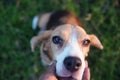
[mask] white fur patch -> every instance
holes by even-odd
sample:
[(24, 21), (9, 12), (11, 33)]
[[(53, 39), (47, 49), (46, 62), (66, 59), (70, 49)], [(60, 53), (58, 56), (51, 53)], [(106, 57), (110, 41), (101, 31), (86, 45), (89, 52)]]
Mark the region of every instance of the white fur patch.
[(34, 31), (37, 27), (38, 21), (38, 16), (36, 16), (33, 18), (32, 24), (32, 28)]

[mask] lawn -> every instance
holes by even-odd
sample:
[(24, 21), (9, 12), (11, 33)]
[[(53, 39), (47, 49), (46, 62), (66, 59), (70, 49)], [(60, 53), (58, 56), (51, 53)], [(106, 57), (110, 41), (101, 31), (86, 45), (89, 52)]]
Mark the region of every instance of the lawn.
[(104, 48), (104, 50), (100, 51), (99, 49), (92, 47), (88, 58), (87, 58), (89, 62), (89, 66), (91, 70), (91, 80), (119, 80), (120, 78), (120, 46), (120, 30), (119, 26), (120, 22), (120, 4), (119, 0), (0, 0), (0, 80), (37, 80), (40, 75), (44, 70), (43, 66), (41, 65), (40, 60), (39, 48), (37, 48), (35, 52), (31, 52), (30, 47), (30, 41), (31, 37), (37, 34), (37, 30), (33, 31), (31, 27), (32, 19), (36, 14), (52, 11), (60, 9), (67, 9), (75, 12), (80, 18), (87, 32), (90, 33), (96, 34), (100, 39), (103, 44)]

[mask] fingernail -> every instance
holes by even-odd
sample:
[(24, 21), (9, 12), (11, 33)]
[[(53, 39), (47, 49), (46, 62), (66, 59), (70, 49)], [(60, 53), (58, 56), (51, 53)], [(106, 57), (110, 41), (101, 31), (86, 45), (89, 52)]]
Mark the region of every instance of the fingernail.
[(57, 61), (52, 61), (49, 65), (49, 66), (52, 65), (56, 64)]

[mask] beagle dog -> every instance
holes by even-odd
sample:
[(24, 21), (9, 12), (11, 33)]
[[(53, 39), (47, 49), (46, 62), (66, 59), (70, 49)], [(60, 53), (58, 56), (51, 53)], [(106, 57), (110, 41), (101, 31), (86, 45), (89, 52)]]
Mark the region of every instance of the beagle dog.
[(61, 77), (71, 77), (76, 80), (82, 80), (83, 73), (85, 68), (85, 58), (86, 56), (87, 58), (90, 47), (90, 46), (94, 46), (102, 50), (103, 48), (103, 47), (99, 39), (93, 34), (87, 34), (82, 25), (78, 17), (73, 13), (69, 11), (65, 10), (58, 10), (58, 11), (47, 13), (35, 16), (33, 20), (32, 28), (35, 29), (38, 25), (41, 30), (39, 34), (36, 36), (32, 37), (31, 41), (31, 48), (33, 52), (36, 46), (37, 45), (41, 43), (41, 46), (40, 51), (42, 63), (45, 65), (49, 65), (53, 60), (56, 60), (57, 61), (56, 66), (56, 74)]

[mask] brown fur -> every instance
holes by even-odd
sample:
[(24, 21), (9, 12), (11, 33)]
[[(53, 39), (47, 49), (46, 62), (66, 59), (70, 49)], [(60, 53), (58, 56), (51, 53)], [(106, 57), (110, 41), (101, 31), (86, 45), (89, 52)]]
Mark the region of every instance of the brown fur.
[[(81, 46), (81, 41), (82, 43), (83, 39), (88, 38), (90, 39), (91, 43), (90, 45), (94, 46), (100, 49), (103, 49), (103, 47), (98, 38), (94, 35), (90, 35), (85, 32), (83, 28), (80, 27), (83, 27), (80, 21), (77, 16), (73, 13), (66, 11), (60, 11), (56, 12), (58, 11), (55, 12), (48, 13), (42, 14), (43, 15), (39, 16), (39, 19), (38, 24), (40, 28), (44, 28), (47, 29), (47, 27), (48, 27), (52, 28), (49, 30), (45, 30), (45, 31), (40, 33), (39, 35), (35, 36), (31, 39), (31, 48), (33, 52), (35, 48), (39, 43), (43, 43), (42, 44), (40, 52), (42, 61), (43, 62), (45, 66), (46, 65), (50, 64), (52, 60), (53, 61), (55, 58), (55, 54), (56, 56), (55, 52), (59, 50), (54, 48), (55, 45), (53, 45), (51, 40), (52, 36), (57, 35), (58, 35), (65, 40), (65, 44), (69, 38), (71, 30), (71, 25), (77, 26), (76, 27), (76, 31), (79, 36), (78, 35), (78, 40), (80, 44), (81, 49), (84, 46)], [(87, 56), (89, 51), (89, 46), (83, 50), (85, 54), (85, 56)], [(60, 22), (56, 25), (57, 24), (53, 22), (55, 21), (56, 21)], [(52, 18), (57, 19), (52, 21)], [(58, 15), (62, 15), (64, 16), (59, 16), (58, 18)], [(50, 26), (48, 25), (49, 23), (50, 25)], [(70, 25), (67, 24), (72, 24)]]

